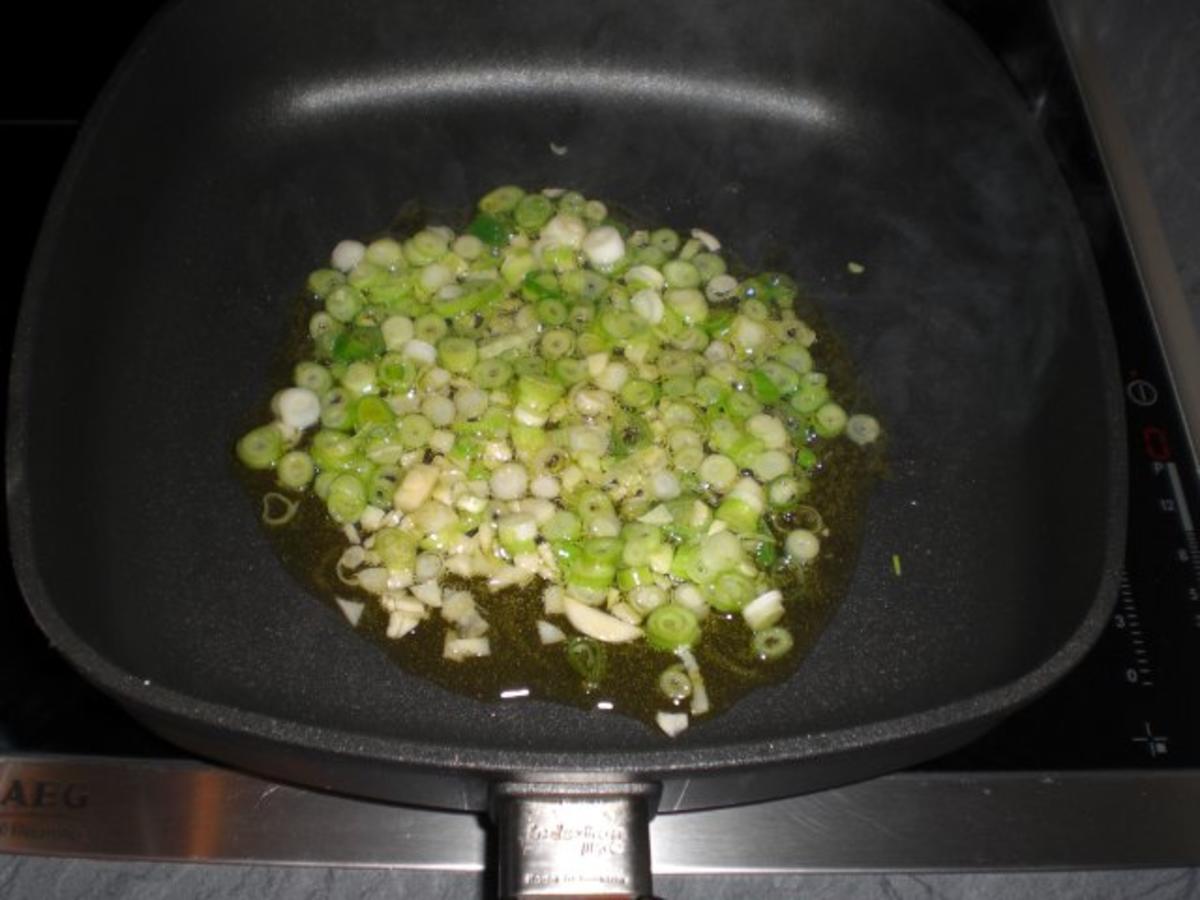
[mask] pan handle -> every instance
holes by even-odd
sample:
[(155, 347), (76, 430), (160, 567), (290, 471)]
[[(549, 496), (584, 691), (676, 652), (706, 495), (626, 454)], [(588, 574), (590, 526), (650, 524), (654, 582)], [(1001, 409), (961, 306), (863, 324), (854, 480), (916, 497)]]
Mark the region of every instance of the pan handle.
[(652, 898), (649, 832), (649, 821), (657, 804), (661, 786), (648, 783), (551, 783), (510, 782), (497, 785), (492, 792), (492, 813), (498, 832), (499, 893), (504, 900), (534, 897), (578, 898)]

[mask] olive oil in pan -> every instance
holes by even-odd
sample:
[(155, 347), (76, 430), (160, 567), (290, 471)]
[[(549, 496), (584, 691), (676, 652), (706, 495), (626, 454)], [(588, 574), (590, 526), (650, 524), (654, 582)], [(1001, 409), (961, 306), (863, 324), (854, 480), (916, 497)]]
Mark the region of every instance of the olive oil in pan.
[[(545, 583), (536, 579), (526, 587), (490, 593), (485, 583), (442, 577), (443, 590), (469, 589), (488, 624), (491, 655), (452, 662), (443, 656), (446, 627), (435, 610), (402, 639), (386, 638), (388, 615), (373, 595), (340, 581), (336, 563), (347, 546), (344, 532), (330, 521), (324, 504), (306, 492), (291, 522), (268, 530), (286, 566), (311, 593), (340, 613), (337, 598), (352, 598), (364, 604), (357, 630), (404, 670), (485, 702), (524, 697), (622, 713), (654, 726), (656, 714), (672, 707), (658, 685), (663, 670), (677, 662), (673, 654), (654, 649), (646, 641), (604, 645), (605, 671), (598, 683), (589, 683), (569, 664), (564, 643), (542, 645), (535, 622), (544, 618), (566, 627), (565, 619), (545, 616), (542, 598)], [(821, 460), (803, 504), (819, 511), (824, 527), (819, 557), (799, 571), (785, 569), (775, 574), (785, 598), (785, 614), (780, 623), (794, 637), (794, 648), (780, 658), (767, 662), (755, 657), (750, 632), (739, 614), (712, 613), (703, 623), (701, 639), (694, 648), (710, 701), (710, 712), (695, 719), (694, 726), (720, 714), (756, 687), (780, 682), (794, 676), (842, 599), (854, 568), (870, 485), (883, 470), (881, 446), (859, 447), (844, 441), (823, 441), (820, 448)], [(800, 298), (796, 310), (821, 337), (814, 349), (840, 398), (861, 401), (847, 354), (814, 305)], [(275, 381), (289, 382), (292, 362), (309, 354), (310, 342), (305, 324), (311, 303), (299, 303)], [(810, 510), (801, 510), (801, 518), (766, 518), (781, 546), (789, 529), (814, 526)], [(266, 492), (279, 490), (271, 473), (249, 473), (239, 467), (256, 504)], [(687, 699), (677, 705), (686, 712)]]
[[(470, 589), (490, 627), (491, 656), (454, 661), (443, 658), (444, 625), (435, 613), (398, 641), (386, 637), (387, 614), (374, 597), (338, 580), (336, 562), (346, 546), (344, 533), (330, 522), (322, 503), (306, 495), (289, 524), (267, 529), (288, 570), (314, 595), (340, 613), (335, 597), (352, 598), (365, 604), (357, 630), (406, 671), (457, 692), (485, 701), (501, 701), (501, 694), (561, 702), (587, 709), (613, 710), (654, 725), (655, 715), (671, 705), (657, 687), (661, 672), (676, 661), (672, 654), (655, 650), (644, 642), (605, 645), (606, 672), (599, 686), (589, 686), (568, 663), (563, 644), (542, 645), (534, 623), (544, 616), (541, 594), (545, 584), (538, 579), (525, 588), (489, 593), (485, 584), (445, 578), (445, 589)], [(827, 450), (807, 501), (819, 511), (830, 531), (823, 541), (821, 554), (800, 576), (782, 584), (787, 610), (781, 624), (791, 632), (796, 642), (792, 652), (773, 662), (759, 661), (753, 654), (750, 635), (739, 615), (710, 615), (703, 625), (703, 635), (695, 650), (709, 696), (712, 711), (694, 720), (696, 726), (726, 710), (755, 687), (780, 682), (794, 675), (835, 611), (854, 568), (868, 490), (880, 467), (878, 451), (838, 443)], [(255, 504), (265, 492), (278, 489), (269, 474), (253, 473), (245, 477)]]

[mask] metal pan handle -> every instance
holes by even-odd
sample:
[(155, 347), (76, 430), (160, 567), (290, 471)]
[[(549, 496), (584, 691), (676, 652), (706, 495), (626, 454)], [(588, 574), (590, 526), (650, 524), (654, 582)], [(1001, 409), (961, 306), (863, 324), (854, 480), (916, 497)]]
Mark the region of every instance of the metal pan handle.
[(511, 782), (498, 785), (492, 793), (492, 814), (498, 830), (499, 896), (505, 900), (535, 897), (577, 898), (652, 898), (649, 825), (660, 791), (659, 785), (643, 783), (535, 783)]

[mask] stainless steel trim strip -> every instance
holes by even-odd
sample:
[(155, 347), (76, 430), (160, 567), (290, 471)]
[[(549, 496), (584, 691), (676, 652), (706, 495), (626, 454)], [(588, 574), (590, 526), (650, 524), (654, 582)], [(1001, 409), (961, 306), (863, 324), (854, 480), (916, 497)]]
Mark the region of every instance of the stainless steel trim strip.
[(1169, 375), (1181, 410), (1193, 465), (1200, 471), (1200, 343), (1142, 164), (1138, 160), (1134, 145), (1094, 39), (1093, 10), (1089, 0), (1052, 0), (1051, 6), (1097, 143), (1145, 294), (1149, 302), (1160, 346), (1168, 363)]
[[(806, 796), (715, 811), (659, 815), (650, 825), (655, 874), (798, 873), (822, 871), (975, 870), (1197, 865), (1200, 861), (1200, 770), (1137, 773), (905, 773)], [(472, 815), (400, 807), (280, 785), (200, 762), (40, 756), (0, 756), (0, 852), (106, 858), (483, 871), (489, 853), (484, 821)]]

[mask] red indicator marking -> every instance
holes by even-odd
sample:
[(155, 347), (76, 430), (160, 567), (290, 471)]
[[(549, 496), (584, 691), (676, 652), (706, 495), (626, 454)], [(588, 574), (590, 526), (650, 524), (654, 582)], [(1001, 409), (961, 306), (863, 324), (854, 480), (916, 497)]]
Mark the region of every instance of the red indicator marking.
[(1164, 462), (1171, 460), (1171, 451), (1168, 436), (1164, 429), (1154, 426), (1146, 426), (1142, 429), (1143, 445), (1147, 456), (1152, 460)]

